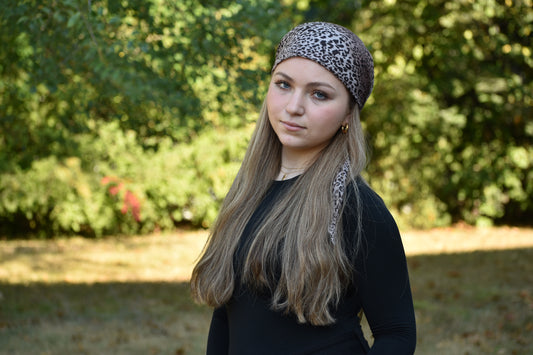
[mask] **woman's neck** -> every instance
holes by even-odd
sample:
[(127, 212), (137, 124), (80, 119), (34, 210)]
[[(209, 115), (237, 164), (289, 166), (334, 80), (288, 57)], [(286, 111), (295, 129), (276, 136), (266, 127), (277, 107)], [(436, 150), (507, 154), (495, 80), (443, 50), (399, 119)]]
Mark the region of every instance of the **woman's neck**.
[(276, 180), (280, 181), (287, 180), (300, 175), (305, 172), (306, 168), (287, 168), (283, 166), (281, 166), (280, 171)]
[(316, 157), (311, 157), (292, 154), (282, 150), (280, 171), (276, 180), (286, 180), (302, 174), (306, 171), (308, 167), (312, 164)]

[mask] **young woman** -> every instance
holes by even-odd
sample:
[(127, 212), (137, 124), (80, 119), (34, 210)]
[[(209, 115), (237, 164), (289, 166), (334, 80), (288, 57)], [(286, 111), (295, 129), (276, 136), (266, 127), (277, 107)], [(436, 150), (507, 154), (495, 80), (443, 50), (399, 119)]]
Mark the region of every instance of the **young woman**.
[[(372, 91), (374, 74), (372, 57), (360, 39), (346, 28), (331, 23), (315, 22), (299, 25), (285, 35), (278, 47), (269, 88), (257, 125), (240, 170), (224, 202), (205, 249), (193, 272), (191, 282), (192, 294), (196, 301), (215, 307), (208, 338), (207, 354), (413, 354), (416, 342), (415, 320), (405, 255), (396, 224), (382, 201), (360, 176), (366, 163), (365, 142), (358, 114)], [(360, 316), (363, 311), (369, 323), (375, 341), (370, 349), (360, 326)]]

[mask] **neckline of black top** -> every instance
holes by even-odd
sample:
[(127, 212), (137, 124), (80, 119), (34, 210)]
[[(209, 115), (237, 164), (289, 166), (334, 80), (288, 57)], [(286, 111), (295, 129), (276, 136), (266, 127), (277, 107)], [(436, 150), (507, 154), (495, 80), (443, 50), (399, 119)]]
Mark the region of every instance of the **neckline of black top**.
[(295, 176), (287, 179), (281, 180), (272, 180), (274, 184), (282, 184), (288, 182), (292, 182), (298, 179), (301, 175), (297, 175)]

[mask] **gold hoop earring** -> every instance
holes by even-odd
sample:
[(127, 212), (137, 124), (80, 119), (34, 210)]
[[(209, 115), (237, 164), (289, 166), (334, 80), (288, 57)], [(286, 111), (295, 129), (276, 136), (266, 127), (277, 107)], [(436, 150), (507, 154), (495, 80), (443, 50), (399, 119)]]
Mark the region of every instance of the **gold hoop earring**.
[(345, 134), (348, 132), (349, 126), (347, 123), (346, 125), (342, 125), (341, 127), (341, 131), (344, 135)]

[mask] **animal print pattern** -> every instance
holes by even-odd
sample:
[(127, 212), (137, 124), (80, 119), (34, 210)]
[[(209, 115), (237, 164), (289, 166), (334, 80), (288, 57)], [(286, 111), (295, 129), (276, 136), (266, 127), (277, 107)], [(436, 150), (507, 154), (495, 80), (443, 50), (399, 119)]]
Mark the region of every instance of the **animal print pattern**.
[(282, 39), (276, 51), (276, 57), (272, 72), (280, 62), (292, 57), (301, 57), (312, 60), (323, 66), (337, 77), (354, 97), (361, 111), (373, 88), (374, 74), (373, 58), (359, 37), (349, 30), (339, 25), (325, 22), (311, 22), (299, 25), (287, 33)]
[(328, 227), (328, 233), (332, 242), (335, 243), (335, 237), (337, 225), (339, 219), (340, 209), (342, 205), (344, 192), (345, 192), (345, 186), (348, 173), (350, 166), (349, 160), (346, 160), (343, 165), (341, 169), (337, 174), (333, 182), (333, 212), (332, 217), (330, 223)]

